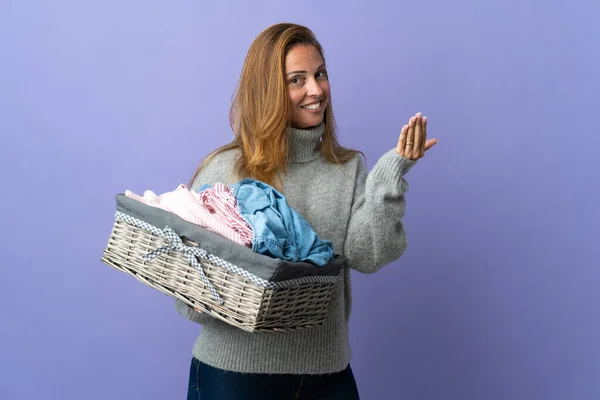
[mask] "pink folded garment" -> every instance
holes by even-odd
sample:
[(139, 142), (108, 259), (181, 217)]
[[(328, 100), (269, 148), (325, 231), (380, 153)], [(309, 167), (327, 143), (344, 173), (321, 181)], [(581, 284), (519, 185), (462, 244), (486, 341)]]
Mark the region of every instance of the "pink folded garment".
[(251, 248), (254, 235), (252, 230), (240, 213), (237, 203), (237, 199), (233, 195), (233, 189), (221, 183), (216, 183), (210, 188), (203, 190), (199, 194), (205, 207), (211, 212), (219, 216), (224, 223), (234, 230), (239, 233), (243, 243), (247, 243)]
[(186, 221), (203, 227), (226, 238), (244, 246), (252, 247), (253, 232), (239, 213), (236, 200), (227, 186), (218, 184), (199, 193), (188, 189), (185, 185), (180, 184), (175, 190), (158, 195), (149, 190), (145, 191), (143, 197), (128, 190), (124, 191), (126, 196), (150, 206), (160, 208), (179, 216)]

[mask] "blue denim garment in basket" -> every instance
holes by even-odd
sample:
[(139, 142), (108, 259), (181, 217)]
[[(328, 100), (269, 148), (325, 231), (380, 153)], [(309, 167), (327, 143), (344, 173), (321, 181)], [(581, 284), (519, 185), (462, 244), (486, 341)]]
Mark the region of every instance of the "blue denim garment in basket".
[[(312, 262), (320, 267), (335, 257), (332, 241), (321, 240), (306, 220), (296, 211), (289, 206), (284, 196), (268, 184), (248, 177), (231, 186), (233, 194), (237, 201), (240, 213), (249, 225), (253, 232), (253, 238), (252, 249), (256, 252), (273, 257), (294, 262)], [(206, 190), (211, 185), (203, 185), (198, 191)]]

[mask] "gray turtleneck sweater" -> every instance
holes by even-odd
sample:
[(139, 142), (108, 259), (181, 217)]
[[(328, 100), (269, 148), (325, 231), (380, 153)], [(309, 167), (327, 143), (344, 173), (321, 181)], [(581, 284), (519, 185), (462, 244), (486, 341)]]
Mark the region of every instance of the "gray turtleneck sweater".
[[(304, 217), (321, 238), (332, 241), (335, 252), (346, 257), (351, 268), (364, 273), (372, 273), (401, 256), (407, 244), (402, 222), (405, 206), (404, 195), (408, 187), (403, 177), (416, 162), (402, 157), (393, 149), (384, 154), (369, 173), (362, 158), (358, 155), (343, 165), (332, 164), (325, 160), (320, 150), (324, 125), (307, 130), (289, 129), (290, 141), (290, 165), (284, 178), (282, 192), (290, 205)], [(293, 374), (323, 374), (342, 371), (350, 363), (350, 353), (348, 324), (351, 311), (351, 293), (350, 270), (346, 269), (334, 289), (327, 319), (323, 326), (286, 333), (248, 333), (204, 314), (198, 313), (181, 301), (176, 300), (176, 308), (179, 313), (203, 326), (192, 351), (193, 355), (202, 362), (221, 369), (248, 373)], [(197, 189), (203, 184), (224, 183), (230, 185), (238, 181), (233, 171), (234, 162), (240, 155), (239, 150), (233, 150), (219, 155), (208, 164), (196, 179), (192, 188)]]

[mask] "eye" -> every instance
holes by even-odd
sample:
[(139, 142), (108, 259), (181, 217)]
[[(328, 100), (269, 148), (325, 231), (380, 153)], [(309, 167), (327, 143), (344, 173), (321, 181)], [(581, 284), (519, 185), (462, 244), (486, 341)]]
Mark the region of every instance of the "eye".
[(303, 79), (302, 77), (296, 76), (297, 77), (293, 77), (290, 81), (293, 85), (300, 85), (302, 83)]
[(324, 70), (317, 72), (316, 77), (318, 79), (323, 79), (327, 78), (327, 74), (325, 70)]

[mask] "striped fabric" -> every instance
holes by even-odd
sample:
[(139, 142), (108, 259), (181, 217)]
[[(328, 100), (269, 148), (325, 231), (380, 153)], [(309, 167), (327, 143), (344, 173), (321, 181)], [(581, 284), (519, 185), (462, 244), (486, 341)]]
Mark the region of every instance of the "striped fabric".
[(253, 236), (253, 231), (241, 215), (238, 207), (236, 198), (233, 195), (233, 189), (221, 183), (216, 183), (210, 188), (204, 190), (199, 193), (205, 207), (212, 213), (214, 213), (220, 217), (222, 221), (235, 231), (239, 233), (243, 243), (252, 244)]
[[(160, 195), (156, 195), (153, 191), (147, 190), (142, 197), (128, 190), (124, 191), (126, 196), (150, 206), (160, 208), (179, 216), (186, 221), (203, 227), (211, 231), (237, 243), (248, 247), (252, 247), (252, 230), (249, 237), (247, 231), (238, 231), (240, 225), (245, 224), (245, 220), (235, 221), (235, 217), (226, 206), (216, 207), (219, 200), (219, 196), (224, 196), (227, 194), (221, 193), (213, 195), (209, 192), (205, 197), (212, 200), (210, 206), (205, 205), (203, 196), (196, 192), (188, 189), (185, 185), (181, 184), (173, 191), (164, 193)], [(226, 211), (229, 218), (222, 218)]]

